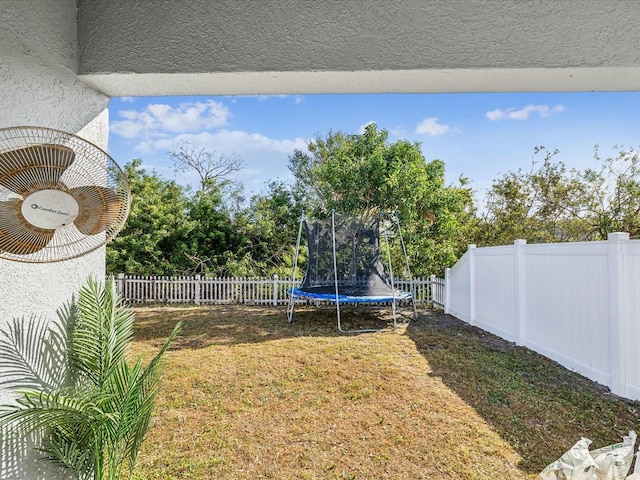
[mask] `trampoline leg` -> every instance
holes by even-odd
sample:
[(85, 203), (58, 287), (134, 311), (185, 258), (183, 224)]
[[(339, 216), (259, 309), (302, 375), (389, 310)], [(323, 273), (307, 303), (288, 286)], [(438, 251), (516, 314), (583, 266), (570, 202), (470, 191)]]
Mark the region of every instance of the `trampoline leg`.
[(347, 333), (342, 329), (341, 324), (340, 305), (339, 301), (336, 301), (336, 305), (337, 321), (338, 330), (342, 333)]
[(295, 301), (293, 295), (290, 295), (289, 300), (287, 307), (287, 314), (288, 324), (292, 323), (293, 316), (294, 312)]
[(394, 331), (397, 327), (397, 309), (395, 297), (392, 301), (392, 305), (393, 323), (393, 329)]

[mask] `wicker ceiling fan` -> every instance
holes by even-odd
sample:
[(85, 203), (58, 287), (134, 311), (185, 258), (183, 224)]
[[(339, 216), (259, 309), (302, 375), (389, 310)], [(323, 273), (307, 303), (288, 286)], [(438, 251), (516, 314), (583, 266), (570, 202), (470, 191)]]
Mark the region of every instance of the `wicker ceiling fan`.
[(66, 260), (86, 254), (100, 247), (117, 235), (124, 225), (130, 209), (131, 195), (125, 174), (111, 157), (99, 147), (71, 133), (40, 127), (14, 127), (0, 129), (0, 259), (32, 263), (44, 263)]

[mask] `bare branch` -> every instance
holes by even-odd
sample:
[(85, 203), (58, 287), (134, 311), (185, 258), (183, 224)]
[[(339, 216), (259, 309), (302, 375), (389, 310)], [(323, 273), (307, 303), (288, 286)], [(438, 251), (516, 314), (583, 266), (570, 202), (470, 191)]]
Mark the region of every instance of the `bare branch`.
[(210, 188), (218, 180), (228, 179), (229, 175), (240, 170), (243, 166), (242, 158), (235, 154), (229, 155), (222, 152), (220, 153), (216, 150), (209, 150), (204, 147), (200, 147), (187, 141), (173, 145), (169, 155), (173, 160), (175, 168), (180, 171), (193, 170), (198, 174), (200, 182), (200, 191), (204, 192)]

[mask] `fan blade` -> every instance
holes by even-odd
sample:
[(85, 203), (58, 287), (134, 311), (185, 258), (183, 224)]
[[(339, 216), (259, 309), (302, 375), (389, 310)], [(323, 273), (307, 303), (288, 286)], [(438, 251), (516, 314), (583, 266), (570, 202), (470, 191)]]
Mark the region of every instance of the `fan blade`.
[(0, 252), (5, 252), (17, 255), (28, 255), (39, 251), (46, 247), (55, 234), (55, 230), (42, 229), (29, 224), (24, 218), (21, 212), (22, 199), (11, 199), (8, 201), (0, 202)]
[(73, 162), (75, 158), (75, 152), (70, 148), (65, 146), (52, 144), (43, 144), (21, 148), (0, 153), (0, 185), (22, 196), (32, 191), (48, 188), (56, 188), (63, 173)]
[(69, 193), (75, 198), (79, 206), (79, 212), (74, 222), (79, 231), (86, 235), (94, 235), (104, 231), (117, 219), (120, 213), (121, 203), (119, 196), (112, 190), (108, 188), (97, 186), (84, 186), (71, 189)]

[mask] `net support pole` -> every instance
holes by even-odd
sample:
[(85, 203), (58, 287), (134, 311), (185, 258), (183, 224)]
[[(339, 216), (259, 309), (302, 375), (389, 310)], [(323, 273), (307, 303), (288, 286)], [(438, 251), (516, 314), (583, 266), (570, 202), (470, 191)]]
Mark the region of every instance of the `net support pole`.
[(409, 276), (410, 285), (410, 289), (412, 296), (412, 302), (414, 313), (414, 319), (417, 319), (418, 316), (416, 302), (416, 298), (415, 283), (411, 271), (408, 256), (401, 229), (400, 224), (398, 217), (396, 213), (394, 213), (394, 219), (395, 219), (402, 247), (408, 276)]
[(336, 243), (335, 228), (335, 210), (332, 209), (331, 213), (332, 227), (332, 247), (333, 255), (334, 273), (335, 295), (336, 308), (337, 320), (337, 325), (340, 332), (344, 332), (341, 326), (340, 306), (339, 295), (339, 289), (337, 267)]
[(302, 230), (304, 219), (304, 210), (302, 210), (300, 220), (298, 233), (297, 238), (295, 255), (292, 276), (289, 291), (289, 300), (287, 308), (287, 318), (289, 323), (291, 323), (293, 318), (294, 309), (295, 303), (295, 297), (293, 291), (296, 279), (297, 271), (297, 267), (299, 252), (301, 237)]
[(392, 294), (392, 304), (393, 326), (394, 330), (397, 326), (397, 319), (396, 296), (396, 292), (390, 252), (390, 248), (386, 226), (383, 214), (381, 212), (381, 218), (386, 246), (387, 252), (387, 257), (389, 269), (390, 278)]

